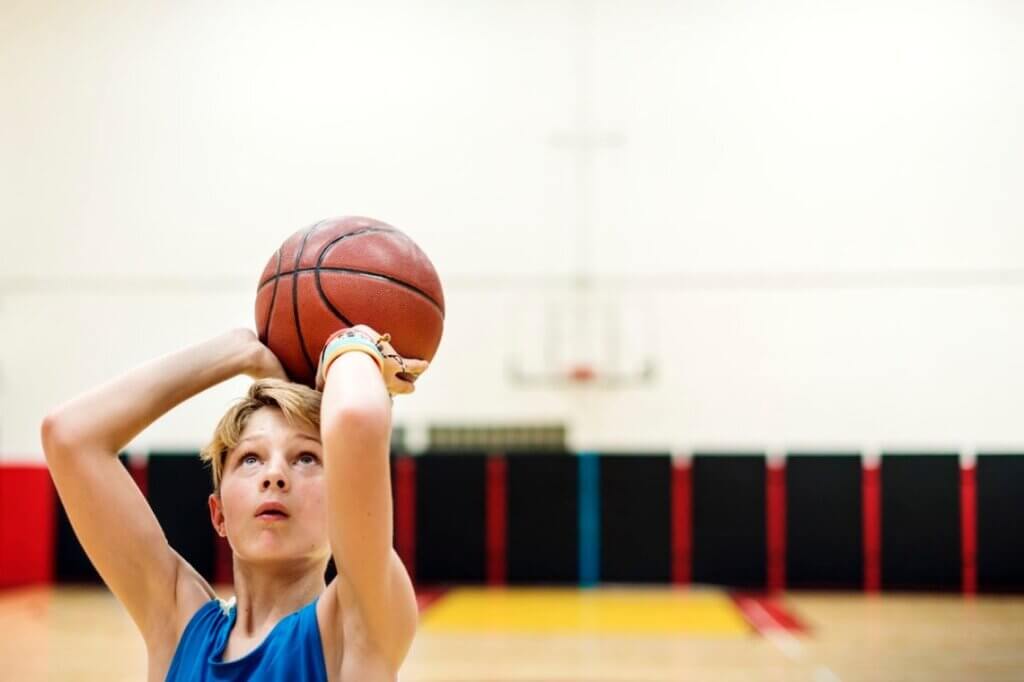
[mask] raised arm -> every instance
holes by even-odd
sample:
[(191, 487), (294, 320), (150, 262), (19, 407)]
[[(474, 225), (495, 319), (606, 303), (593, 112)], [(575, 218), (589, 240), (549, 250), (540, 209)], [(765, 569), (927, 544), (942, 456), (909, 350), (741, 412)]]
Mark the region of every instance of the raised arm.
[(367, 644), (373, 647), (396, 669), (404, 658), (415, 632), (418, 617), (415, 594), (406, 569), (392, 547), (393, 527), (389, 456), (391, 427), (391, 401), (389, 393), (409, 393), (413, 391), (412, 380), (427, 368), (426, 362), (389, 356), (382, 371), (371, 355), (360, 352), (342, 354), (330, 364), (327, 372), (321, 409), (321, 427), (327, 487), (329, 537), (340, 580), (353, 595), (366, 630)]
[(146, 363), (57, 407), (43, 421), (41, 431), (43, 448), (55, 485), (76, 535), (99, 574), (128, 611), (150, 646), (169, 629), (178, 625), (174, 616), (182, 599), (197, 606), (213, 595), (208, 585), (170, 546), (144, 497), (116, 456), (144, 428), (176, 405), (210, 387), (243, 372), (256, 376), (284, 376), (279, 364), (251, 331), (239, 329)]

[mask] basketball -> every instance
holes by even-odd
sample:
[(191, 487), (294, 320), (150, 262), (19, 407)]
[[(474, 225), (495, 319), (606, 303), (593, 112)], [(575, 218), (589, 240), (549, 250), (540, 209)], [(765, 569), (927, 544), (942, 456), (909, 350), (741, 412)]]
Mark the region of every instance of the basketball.
[(373, 219), (347, 216), (323, 220), (288, 237), (269, 260), (259, 280), (255, 305), (256, 330), (261, 341), (276, 355), (293, 381), (314, 386), (319, 354), (329, 335), (344, 327), (364, 324), (381, 333), (390, 333), (392, 345), (401, 356), (431, 361), (442, 337), (445, 308), (441, 282), (430, 260), (414, 241), (397, 228)]

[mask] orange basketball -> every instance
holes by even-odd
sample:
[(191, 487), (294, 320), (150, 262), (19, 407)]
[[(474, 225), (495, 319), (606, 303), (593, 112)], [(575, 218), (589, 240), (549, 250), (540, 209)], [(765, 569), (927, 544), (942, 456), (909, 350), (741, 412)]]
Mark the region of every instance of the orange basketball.
[(256, 327), (260, 340), (276, 354), (291, 379), (313, 387), (319, 354), (329, 335), (344, 327), (365, 323), (380, 333), (390, 333), (394, 349), (404, 357), (432, 360), (441, 340), (445, 312), (443, 292), (439, 278), (427, 255), (403, 232), (378, 220), (362, 217), (340, 217), (323, 220), (290, 236), (270, 259), (259, 281), (255, 307)]

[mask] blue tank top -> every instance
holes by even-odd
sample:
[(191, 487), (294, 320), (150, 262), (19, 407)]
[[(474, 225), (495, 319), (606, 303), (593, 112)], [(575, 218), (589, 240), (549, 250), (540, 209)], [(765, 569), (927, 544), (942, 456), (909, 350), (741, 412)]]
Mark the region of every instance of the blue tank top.
[(226, 610), (221, 601), (215, 599), (203, 605), (190, 620), (179, 641), (166, 678), (167, 682), (224, 682), (248, 679), (253, 682), (328, 682), (316, 612), (316, 600), (281, 619), (256, 648), (241, 658), (227, 662), (221, 660), (229, 635), (236, 619), (237, 611), (234, 603)]

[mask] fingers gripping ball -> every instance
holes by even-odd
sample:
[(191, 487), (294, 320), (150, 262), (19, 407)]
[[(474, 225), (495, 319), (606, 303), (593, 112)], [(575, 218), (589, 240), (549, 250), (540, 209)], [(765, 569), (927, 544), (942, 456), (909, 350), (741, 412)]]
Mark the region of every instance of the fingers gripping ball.
[(445, 307), (440, 279), (426, 254), (404, 232), (382, 222), (364, 217), (329, 218), (291, 235), (269, 261), (260, 278), (255, 305), (256, 327), (260, 340), (273, 351), (292, 380), (314, 387), (320, 353), (329, 336), (340, 329), (362, 324), (389, 334), (394, 350), (404, 357), (432, 360), (442, 337)]

